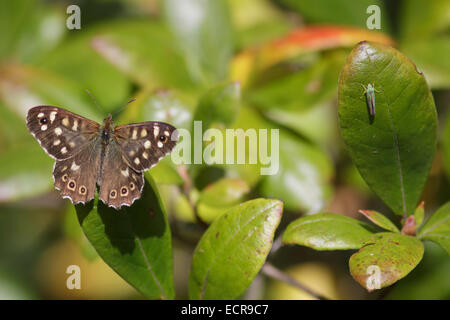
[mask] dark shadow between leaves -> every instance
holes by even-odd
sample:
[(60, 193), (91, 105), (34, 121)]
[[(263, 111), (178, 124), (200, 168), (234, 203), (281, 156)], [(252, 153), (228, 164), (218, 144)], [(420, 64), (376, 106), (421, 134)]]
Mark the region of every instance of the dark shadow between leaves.
[[(86, 219), (89, 214), (95, 214), (95, 209), (93, 206), (93, 201), (85, 205), (77, 205), (76, 210), (80, 224), (85, 228), (84, 223), (97, 224), (96, 228), (103, 228), (106, 235), (111, 246), (117, 248), (121, 254), (131, 254), (135, 249), (137, 242), (150, 237), (162, 237), (168, 227), (157, 195), (152, 186), (146, 180), (141, 198), (135, 201), (131, 207), (124, 206), (119, 211), (104, 204), (101, 200), (97, 200), (97, 211), (99, 219), (95, 217), (91, 219)], [(96, 240), (90, 238), (91, 242)], [(94, 247), (98, 247), (93, 242)]]

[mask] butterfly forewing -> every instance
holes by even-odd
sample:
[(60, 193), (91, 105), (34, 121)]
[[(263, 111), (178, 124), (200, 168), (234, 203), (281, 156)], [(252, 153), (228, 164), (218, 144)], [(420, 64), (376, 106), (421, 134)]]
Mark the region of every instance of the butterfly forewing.
[(93, 121), (75, 114), (66, 110), (57, 107), (49, 106), (37, 106), (29, 110), (27, 116), (27, 126), (29, 130), (38, 141), (45, 151), (51, 156), (56, 159), (67, 159), (73, 156), (78, 152), (94, 138), (97, 136), (100, 125)]
[(166, 123), (153, 121), (127, 125), (117, 126), (114, 131), (114, 136), (121, 151), (127, 162), (135, 171), (140, 172), (144, 171), (152, 167), (156, 164), (166, 155), (171, 152), (177, 142), (177, 137), (176, 128)]
[(146, 122), (112, 127), (112, 120), (110, 114), (104, 121), (102, 126), (95, 122), (60, 108), (49, 106), (40, 106), (30, 109), (27, 115), (27, 127), (48, 154), (56, 159), (53, 172), (55, 186), (64, 198), (68, 198), (74, 203), (84, 203), (94, 198), (96, 185), (100, 185), (99, 198), (106, 204), (117, 209), (124, 205), (130, 206), (136, 199), (140, 198), (144, 182), (143, 172), (153, 166), (173, 149), (177, 141), (176, 129), (171, 125), (161, 122)]

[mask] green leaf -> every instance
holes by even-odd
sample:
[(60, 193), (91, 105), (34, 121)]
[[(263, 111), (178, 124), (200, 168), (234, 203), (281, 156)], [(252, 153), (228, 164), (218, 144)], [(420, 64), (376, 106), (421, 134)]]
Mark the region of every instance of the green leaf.
[(447, 178), (448, 179), (450, 180), (450, 113), (448, 113), (445, 119), (444, 127), (442, 131), (441, 137), (442, 155), (443, 164)]
[[(399, 21), (399, 38), (406, 42), (416, 43), (418, 40), (428, 38), (434, 34), (438, 34), (440, 32), (445, 33), (450, 26), (450, 21), (448, 12), (450, 12), (450, 3), (446, 0), (420, 1), (422, 0), (409, 0), (401, 3), (401, 7)], [(421, 21), (420, 25), (417, 21)]]
[(401, 48), (402, 50), (409, 58), (414, 60), (419, 70), (423, 72), (429, 84), (432, 89), (443, 89), (450, 88), (450, 62), (448, 58), (448, 52), (450, 52), (450, 36), (439, 36), (430, 37), (423, 39), (415, 39), (412, 41), (406, 41), (402, 43)]
[(203, 189), (200, 194), (197, 206), (198, 213), (204, 222), (210, 222), (212, 221), (235, 205), (239, 203), (242, 199), (250, 190), (248, 185), (243, 180), (231, 178), (223, 178)]
[(52, 189), (53, 181), (51, 177), (52, 171), (52, 159), (46, 155), (44, 151), (37, 142), (31, 141), (26, 143), (22, 143), (12, 148), (5, 152), (0, 153), (0, 202), (8, 202), (38, 195), (43, 193)]
[(288, 131), (280, 130), (279, 143), (279, 164), (278, 171), (263, 177), (260, 188), (261, 191), (264, 196), (278, 198), (284, 201), (285, 207), (290, 210), (301, 211), (311, 213), (315, 213), (322, 209), (325, 203), (332, 193), (332, 189), (329, 183), (333, 170), (330, 159), (324, 152), (314, 145), (308, 143), (295, 136)]
[(357, 220), (342, 215), (330, 213), (320, 213), (300, 218), (290, 223), (286, 229), (282, 237), (283, 244), (295, 244), (309, 247), (318, 250), (337, 250), (358, 249), (362, 247), (364, 243), (372, 234), (372, 229), (370, 225)]
[(221, 0), (212, 1), (206, 0), (191, 0), (187, 1), (169, 0), (165, 0), (163, 10), (165, 19), (173, 33), (182, 52), (186, 60), (188, 68), (192, 78), (198, 83), (205, 84), (224, 80), (227, 75), (229, 61), (233, 52), (233, 45), (231, 23), (228, 10), (227, 1)]
[(416, 238), (396, 233), (378, 233), (373, 235), (363, 248), (351, 256), (349, 263), (350, 271), (354, 279), (362, 286), (370, 292), (374, 290), (389, 286), (407, 275), (421, 260), (423, 255), (424, 249), (422, 242)]
[(202, 129), (205, 130), (213, 126), (226, 127), (230, 126), (234, 121), (239, 111), (240, 103), (241, 90), (239, 83), (234, 82), (232, 83), (220, 84), (208, 90), (200, 99), (193, 117), (195, 121), (202, 121)]
[(262, 266), (271, 248), (274, 234), (282, 215), (282, 204), (279, 200), (255, 199), (244, 203), (233, 208), (215, 220), (203, 235), (194, 252), (192, 266), (189, 277), (189, 298), (194, 299), (234, 299), (240, 296), (250, 284)]
[(39, 105), (55, 105), (76, 113), (93, 120), (100, 122), (105, 115), (101, 115), (87, 94), (78, 84), (60, 76), (35, 67), (15, 65), (9, 65), (2, 69), (3, 75), (0, 79), (0, 98), (10, 109), (24, 118), (29, 108)]
[(191, 128), (192, 120), (192, 115), (194, 107), (194, 97), (175, 91), (159, 90), (155, 92), (144, 92), (138, 95), (137, 99), (129, 109), (133, 114), (133, 112), (137, 114), (137, 116), (130, 117), (130, 120), (136, 121), (136, 117), (140, 121), (162, 121), (173, 125), (178, 129), (182, 128), (189, 129)]
[(81, 252), (86, 259), (90, 261), (95, 261), (99, 257), (97, 253), (91, 244), (88, 240), (80, 227), (76, 213), (75, 205), (69, 205), (64, 213), (64, 229), (65, 235), (77, 244), (80, 248)]
[(376, 211), (370, 210), (359, 210), (359, 212), (365, 216), (368, 219), (378, 226), (386, 230), (388, 230), (394, 232), (399, 232), (399, 230), (391, 220), (390, 220), (382, 214)]
[[(415, 209), (431, 166), (436, 147), (437, 125), (437, 117), (432, 95), (422, 74), (419, 73), (412, 62), (395, 49), (378, 44), (366, 42), (362, 42), (353, 49), (341, 73), (339, 81), (339, 120), (342, 134), (351, 156), (362, 176), (371, 188), (396, 214), (411, 215)], [(371, 83), (375, 88), (376, 114), (372, 117), (369, 113), (363, 87)]]
[(194, 84), (188, 73), (186, 65), (180, 53), (176, 50), (174, 40), (169, 31), (162, 23), (145, 19), (137, 20), (132, 21), (120, 20), (102, 25), (95, 31), (95, 35), (92, 39), (92, 46), (99, 54), (120, 71), (140, 85), (145, 88), (175, 88), (193, 90)]
[(249, 101), (254, 104), (260, 109), (264, 111), (271, 110), (275, 111), (279, 110), (284, 111), (304, 111), (308, 109), (313, 108), (335, 97), (337, 85), (336, 80), (345, 61), (345, 55), (341, 52), (336, 54), (326, 56), (315, 63), (308, 69), (289, 74), (281, 78), (277, 78), (262, 85), (255, 88), (250, 89), (248, 96)]
[(421, 225), (423, 221), (424, 217), (424, 202), (422, 201), (416, 209), (414, 213), (415, 225), (416, 223), (416, 228), (420, 228)]
[[(59, 75), (63, 77), (68, 77), (79, 85), (84, 90), (88, 90), (105, 112), (111, 112), (124, 106), (129, 99), (129, 93), (132, 86), (124, 74), (120, 72), (93, 49), (92, 44), (93, 33), (95, 35), (96, 27), (88, 33), (84, 33), (78, 36), (71, 38), (60, 46), (47, 55), (36, 64), (40, 67)], [(82, 92), (83, 96), (90, 100), (86, 92)], [(92, 105), (95, 102), (91, 101)]]
[(40, 3), (30, 0), (18, 0), (14, 1), (0, 1), (0, 37), (2, 40), (0, 43), (0, 60), (10, 59), (15, 61), (28, 62), (33, 61), (42, 57), (58, 43), (66, 31), (65, 18), (65, 12), (59, 8), (53, 8), (44, 3)]
[(154, 167), (145, 173), (147, 175), (151, 175), (156, 184), (172, 184), (181, 185), (183, 182), (183, 180), (179, 174), (174, 166), (173, 162), (171, 160), (170, 156), (163, 159)]
[(378, 0), (361, 0), (357, 1), (349, 0), (341, 0), (337, 1), (333, 0), (317, 0), (313, 1), (299, 0), (281, 0), (281, 2), (291, 7), (299, 13), (308, 23), (322, 23), (344, 25), (352, 25), (367, 28), (366, 20), (374, 13), (366, 13), (367, 8), (372, 5), (377, 5), (380, 9), (380, 26), (383, 31), (389, 31), (390, 27), (389, 22), (385, 13), (386, 11), (382, 2)]
[(104, 205), (102, 201), (97, 199), (85, 205), (77, 205), (76, 209), (79, 221), (85, 234), (102, 259), (123, 278), (148, 298), (172, 299), (174, 295), (174, 288), (172, 270), (172, 256), (171, 237), (167, 217), (153, 180), (146, 180), (142, 197), (130, 207), (124, 207), (119, 211)]
[(434, 213), (428, 220), (420, 230), (418, 234), (418, 238), (425, 240), (430, 240), (439, 244), (450, 254), (450, 202), (447, 202)]

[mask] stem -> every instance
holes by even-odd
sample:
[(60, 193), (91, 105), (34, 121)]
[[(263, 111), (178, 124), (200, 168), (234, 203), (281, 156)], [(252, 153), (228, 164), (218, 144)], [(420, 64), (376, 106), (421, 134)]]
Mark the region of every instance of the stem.
[(192, 181), (186, 168), (184, 165), (180, 165), (177, 169), (178, 172), (182, 178), (184, 182), (183, 186), (181, 188), (182, 193), (184, 194), (190, 205), (194, 213), (194, 215), (196, 219), (197, 224), (204, 229), (207, 229), (209, 225), (199, 216), (196, 203), (195, 204), (190, 195), (190, 194), (192, 190)]
[(271, 264), (267, 262), (263, 265), (262, 269), (262, 273), (263, 273), (267, 276), (284, 282), (289, 284), (301, 290), (306, 292), (316, 298), (320, 300), (330, 300), (327, 298), (320, 294), (315, 292), (311, 289), (300, 283), (295, 279), (278, 269)]

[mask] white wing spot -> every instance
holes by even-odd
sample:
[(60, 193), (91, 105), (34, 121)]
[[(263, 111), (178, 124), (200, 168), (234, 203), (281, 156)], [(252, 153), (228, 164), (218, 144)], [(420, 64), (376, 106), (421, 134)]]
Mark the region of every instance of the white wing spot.
[(70, 140), (69, 145), (72, 149), (75, 145), (75, 142), (71, 141)]
[(135, 151), (133, 150), (129, 151), (130, 158), (131, 156), (132, 158), (135, 154)]
[(141, 131), (141, 138), (145, 137), (146, 135), (147, 137), (147, 131), (144, 127)]
[(161, 148), (163, 147), (163, 143), (160, 141), (158, 141), (157, 145), (160, 149)]
[(151, 145), (151, 142), (148, 140), (146, 140), (144, 144), (144, 146), (146, 149), (150, 149)]
[(58, 127), (56, 128), (55, 129), (55, 134), (58, 136), (62, 134), (62, 129)]
[(48, 125), (42, 125), (41, 128), (42, 131), (46, 131), (48, 127), (46, 126)]
[(59, 140), (55, 140), (53, 143), (54, 146), (58, 146), (61, 142), (61, 140), (57, 139)]
[(74, 122), (72, 129), (73, 131), (77, 131), (78, 125), (78, 120), (75, 119)]
[(54, 111), (50, 113), (50, 120), (52, 124), (55, 119), (57, 113), (58, 112)]
[(134, 163), (137, 165), (141, 164), (140, 163), (139, 157), (138, 159), (137, 156), (134, 160)]
[(157, 137), (159, 134), (159, 127), (157, 126), (154, 127), (154, 130), (153, 134), (154, 132), (154, 137)]
[(135, 128), (133, 131), (132, 135), (132, 139), (135, 140), (137, 139), (137, 131), (139, 131)]
[(67, 149), (68, 148), (64, 147), (60, 150), (62, 154), (63, 154), (67, 153)]
[(71, 169), (72, 171), (76, 171), (81, 167), (74, 162), (76, 161), (73, 161), (71, 167)]
[(69, 123), (70, 125), (68, 117), (66, 117), (62, 120), (62, 124), (66, 127), (69, 127)]
[(121, 174), (125, 177), (128, 177), (129, 175), (128, 168), (124, 169), (126, 170), (121, 170)]
[(44, 112), (43, 114), (42, 112), (37, 115), (38, 118), (42, 118), (44, 116)]
[(164, 131), (164, 135), (168, 136), (166, 137), (170, 136), (170, 135), (169, 131)]
[(142, 156), (144, 157), (142, 158), (148, 159), (148, 153), (147, 152), (143, 152)]

